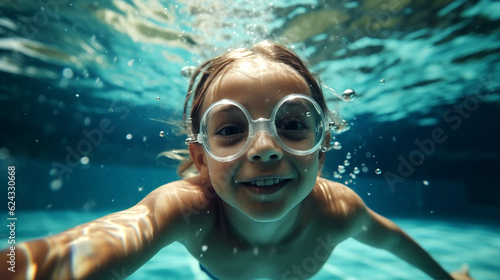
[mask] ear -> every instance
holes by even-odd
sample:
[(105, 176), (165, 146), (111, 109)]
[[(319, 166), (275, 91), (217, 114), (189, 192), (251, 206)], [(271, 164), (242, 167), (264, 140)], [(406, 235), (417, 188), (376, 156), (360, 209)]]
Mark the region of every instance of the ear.
[[(323, 167), (326, 156), (326, 152), (322, 152), (320, 151), (318, 155), (318, 170), (320, 173)], [(324, 138), (322, 146), (328, 148), (330, 147), (331, 133), (329, 132), (327, 132)]]
[(205, 155), (205, 152), (202, 146), (198, 144), (194, 143), (193, 143), (188, 146), (188, 147), (190, 154), (191, 157), (194, 163), (199, 174), (203, 177), (208, 177), (208, 167)]

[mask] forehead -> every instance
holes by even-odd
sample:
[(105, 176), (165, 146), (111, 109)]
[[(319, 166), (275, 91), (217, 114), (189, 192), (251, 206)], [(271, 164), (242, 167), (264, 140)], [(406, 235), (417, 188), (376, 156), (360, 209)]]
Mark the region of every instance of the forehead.
[(273, 105), (279, 101), (284, 96), (294, 93), (301, 93), (311, 96), (310, 90), (308, 85), (304, 78), (291, 67), (282, 63), (272, 62), (263, 58), (254, 58), (235, 62), (215, 79), (212, 85), (210, 85), (204, 98), (202, 109), (204, 111), (213, 103), (222, 99), (231, 99), (239, 102), (249, 109), (267, 103)]

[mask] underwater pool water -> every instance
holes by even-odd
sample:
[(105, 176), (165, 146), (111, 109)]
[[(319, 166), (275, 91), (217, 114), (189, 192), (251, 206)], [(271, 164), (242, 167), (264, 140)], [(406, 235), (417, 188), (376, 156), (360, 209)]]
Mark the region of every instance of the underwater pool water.
[[(474, 221), (416, 219), (393, 218), (394, 221), (422, 245), (448, 271), (458, 270), (463, 263), (467, 263), (474, 279), (483, 280), (496, 280), (500, 274), (500, 267), (498, 263), (498, 252), (500, 252), (500, 240), (497, 235), (500, 230), (500, 224), (482, 223)], [(323, 268), (312, 279), (321, 280), (325, 279), (360, 280), (368, 279), (379, 280), (418, 279), (429, 279), (426, 275), (387, 252), (366, 246), (354, 240), (349, 239), (337, 247)], [(127, 279), (137, 280), (150, 279), (176, 279), (181, 280), (195, 279), (199, 280), (209, 279), (204, 272), (200, 270), (197, 260), (191, 256), (180, 243), (174, 243), (163, 249), (148, 262)], [(18, 212), (18, 227), (19, 233), (17, 237), (19, 241), (55, 234), (69, 228), (105, 215), (110, 212), (54, 211)], [(117, 280), (121, 274), (118, 270), (115, 275)], [(6, 239), (2, 238), (0, 244), (6, 244)]]

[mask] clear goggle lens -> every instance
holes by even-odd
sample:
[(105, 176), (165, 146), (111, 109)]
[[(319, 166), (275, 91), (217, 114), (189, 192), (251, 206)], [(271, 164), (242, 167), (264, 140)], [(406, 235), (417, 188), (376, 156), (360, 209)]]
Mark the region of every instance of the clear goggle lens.
[(250, 114), (244, 106), (235, 101), (226, 99), (215, 102), (205, 112), (200, 123), (200, 132), (195, 139), (188, 140), (188, 142), (200, 142), (211, 157), (219, 161), (231, 161), (245, 153), (249, 146), (253, 137), (260, 131), (264, 131), (270, 134), (284, 150), (296, 155), (308, 155), (319, 149), (325, 133), (324, 118), (321, 108), (311, 97), (301, 94), (291, 94), (280, 100), (275, 106), (269, 119), (261, 118), (255, 120), (251, 118)]

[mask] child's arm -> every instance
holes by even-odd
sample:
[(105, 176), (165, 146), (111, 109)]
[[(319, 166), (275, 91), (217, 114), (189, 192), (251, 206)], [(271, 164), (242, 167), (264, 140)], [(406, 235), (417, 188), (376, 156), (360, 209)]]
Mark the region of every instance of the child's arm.
[[(1, 272), (2, 279), (122, 279), (131, 274), (165, 246), (181, 238), (184, 222), (179, 210), (187, 200), (182, 189), (188, 189), (186, 181), (179, 181), (159, 188), (144, 198), (141, 202), (129, 209), (109, 215), (88, 223), (75, 227), (57, 235), (25, 243), (16, 244), (15, 257), (15, 272), (5, 270)], [(4, 266), (9, 262), (8, 250), (0, 252), (0, 261)]]
[(358, 241), (377, 248), (386, 249), (400, 258), (420, 269), (434, 279), (445, 280), (454, 279), (420, 246), (400, 228), (394, 223), (388, 219), (381, 216), (367, 208), (365, 219), (361, 224), (362, 231), (353, 237)]

